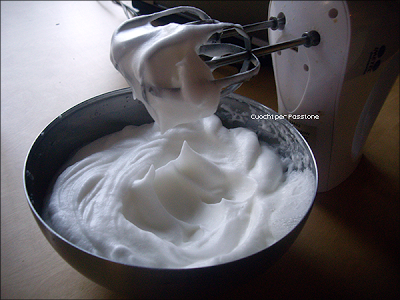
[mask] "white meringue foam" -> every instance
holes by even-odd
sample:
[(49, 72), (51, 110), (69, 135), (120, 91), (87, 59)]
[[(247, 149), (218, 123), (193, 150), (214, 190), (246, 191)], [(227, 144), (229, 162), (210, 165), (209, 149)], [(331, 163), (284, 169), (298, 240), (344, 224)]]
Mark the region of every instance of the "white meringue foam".
[(309, 208), (315, 189), (315, 179), (311, 171), (283, 173), (283, 163), (277, 154), (266, 145), (260, 144), (255, 133), (244, 128), (226, 129), (217, 116), (211, 116), (192, 123), (178, 126), (162, 134), (154, 123), (140, 126), (128, 126), (121, 131), (104, 137), (82, 148), (68, 163), (65, 169), (57, 179), (45, 209), (44, 218), (51, 227), (68, 240), (80, 247), (97, 255), (119, 262), (146, 267), (169, 268), (187, 268), (213, 265), (235, 260), (257, 252), (273, 244), (297, 225)]
[(211, 70), (199, 56), (198, 51), (200, 46), (206, 43), (209, 38), (216, 32), (221, 32), (224, 28), (236, 25), (230, 23), (202, 24), (182, 24), (170, 23), (163, 26), (153, 26), (147, 16), (133, 18), (126, 21), (116, 30), (112, 38), (111, 47), (111, 60), (117, 70), (121, 73), (132, 88), (134, 97), (143, 102), (147, 110), (163, 132), (177, 125), (194, 121), (214, 114), (219, 103), (221, 90), (227, 83), (223, 81), (215, 81)]

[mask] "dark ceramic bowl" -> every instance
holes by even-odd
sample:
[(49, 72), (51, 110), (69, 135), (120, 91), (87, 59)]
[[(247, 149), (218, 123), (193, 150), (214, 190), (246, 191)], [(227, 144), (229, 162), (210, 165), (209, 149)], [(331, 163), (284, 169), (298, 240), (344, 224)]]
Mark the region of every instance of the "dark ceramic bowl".
[(264, 272), (285, 253), (301, 231), (311, 210), (316, 192), (317, 182), (317, 168), (312, 152), (302, 136), (287, 120), (255, 119), (256, 115), (277, 115), (274, 111), (250, 99), (233, 94), (222, 98), (217, 113), (226, 128), (245, 127), (257, 133), (259, 139), (277, 148), (280, 155), (289, 159), (296, 158), (295, 167), (301, 169), (310, 169), (315, 177), (315, 190), (311, 199), (304, 199), (309, 206), (300, 222), (285, 236), (274, 244), (259, 252), (235, 261), (213, 266), (184, 269), (162, 269), (141, 267), (119, 263), (92, 254), (76, 246), (57, 233), (44, 222), (41, 215), (46, 194), (56, 173), (71, 155), (79, 148), (103, 136), (120, 130), (127, 125), (138, 125), (153, 122), (142, 103), (132, 98), (132, 91), (128, 88), (100, 95), (79, 104), (59, 116), (46, 127), (33, 144), (26, 159), (24, 177), (25, 190), (30, 208), (40, 228), (47, 239), (57, 252), (73, 267), (88, 278), (101, 285), (112, 290), (136, 296), (152, 297), (195, 296), (204, 295), (218, 288), (246, 281)]

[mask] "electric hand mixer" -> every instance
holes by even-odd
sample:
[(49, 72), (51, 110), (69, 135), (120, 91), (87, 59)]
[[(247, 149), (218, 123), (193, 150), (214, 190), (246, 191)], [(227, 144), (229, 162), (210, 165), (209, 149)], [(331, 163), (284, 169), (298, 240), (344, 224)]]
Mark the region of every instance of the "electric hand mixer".
[[(399, 41), (390, 32), (397, 31), (399, 22), (397, 1), (366, 2), (362, 1), (271, 1), (269, 7), (270, 20), (241, 27), (235, 25), (227, 26), (221, 33), (213, 35), (209, 42), (199, 47), (199, 55), (211, 69), (239, 62), (243, 62), (237, 74), (219, 80), (225, 88), (221, 94), (225, 95), (237, 89), (243, 81), (247, 80), (258, 73), (260, 64), (257, 58), (271, 53), (277, 91), (279, 113), (288, 119), (304, 136), (314, 153), (317, 162), (319, 174), (319, 183), (318, 192), (327, 191), (344, 181), (353, 171), (359, 162), (364, 144), (371, 128), (399, 72)], [(199, 9), (188, 7), (177, 7), (142, 17), (152, 21), (172, 14), (189, 13), (196, 16), (194, 24), (210, 23), (217, 22)], [(269, 29), (269, 46), (251, 49), (248, 32)], [(240, 35), (244, 40), (245, 47), (224, 43), (220, 40), (231, 35)], [(113, 1), (124, 7), (125, 12), (128, 17), (127, 7), (117, 1)]]

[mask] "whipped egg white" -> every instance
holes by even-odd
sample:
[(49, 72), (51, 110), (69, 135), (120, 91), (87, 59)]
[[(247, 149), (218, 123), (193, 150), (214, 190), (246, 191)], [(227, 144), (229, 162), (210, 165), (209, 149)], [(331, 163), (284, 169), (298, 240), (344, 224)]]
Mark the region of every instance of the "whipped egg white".
[(287, 168), (276, 153), (266, 145), (260, 143), (255, 133), (243, 128), (228, 129), (222, 126), (220, 119), (214, 115), (192, 123), (180, 125), (162, 134), (157, 125), (128, 126), (121, 131), (101, 138), (79, 150), (58, 177), (51, 193), (45, 209), (44, 218), (51, 227), (74, 244), (95, 254), (118, 262), (140, 266), (163, 268), (184, 268), (214, 265), (238, 259), (259, 251), (274, 243), (290, 231), (301, 219), (309, 207), (314, 189), (314, 178), (310, 171), (283, 173)]
[(111, 44), (111, 60), (117, 70), (121, 73), (132, 88), (134, 97), (143, 102), (149, 113), (163, 132), (177, 125), (194, 121), (214, 114), (218, 105), (222, 88), (228, 83), (224, 81), (215, 81), (211, 70), (198, 55), (199, 49), (214, 33), (221, 32), (224, 28), (238, 26), (233, 24), (220, 22), (213, 24), (183, 24), (171, 23), (161, 26), (153, 26), (148, 16), (141, 16), (126, 21), (114, 32)]

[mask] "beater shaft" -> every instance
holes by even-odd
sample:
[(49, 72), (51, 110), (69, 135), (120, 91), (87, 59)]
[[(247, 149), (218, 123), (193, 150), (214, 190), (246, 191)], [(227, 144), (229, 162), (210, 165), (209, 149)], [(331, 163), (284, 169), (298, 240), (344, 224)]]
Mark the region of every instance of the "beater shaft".
[(256, 57), (261, 57), (278, 51), (298, 46), (303, 45), (308, 48), (309, 47), (318, 45), (320, 42), (320, 34), (316, 31), (311, 31), (309, 32), (305, 32), (300, 38), (272, 45), (257, 48), (252, 50), (250, 53), (246, 51), (225, 56), (213, 59), (205, 62), (210, 68), (214, 69), (223, 66), (232, 64), (237, 63), (249, 58), (252, 52)]
[[(251, 24), (248, 24), (243, 26), (243, 30), (247, 33), (263, 30), (268, 29), (276, 30), (277, 29), (283, 29), (285, 25), (286, 21), (286, 17), (282, 14), (277, 17), (272, 17), (267, 21), (263, 21)], [(233, 36), (237, 36), (237, 32), (234, 30), (227, 30), (223, 32), (223, 36), (221, 37), (225, 38)]]

